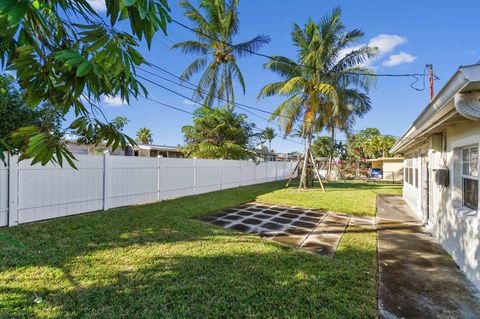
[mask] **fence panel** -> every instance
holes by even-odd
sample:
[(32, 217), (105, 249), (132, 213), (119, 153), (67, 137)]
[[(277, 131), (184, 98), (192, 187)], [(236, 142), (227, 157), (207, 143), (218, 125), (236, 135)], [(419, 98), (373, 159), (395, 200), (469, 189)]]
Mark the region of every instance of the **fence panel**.
[(230, 188), (239, 187), (240, 185), (240, 162), (237, 160), (222, 160), (222, 189), (226, 189)]
[(195, 182), (194, 167), (194, 159), (176, 158), (162, 158), (160, 170), (160, 199), (171, 199), (184, 196), (193, 195), (195, 191), (194, 182)]
[(254, 183), (259, 183), (266, 182), (267, 180), (267, 164), (266, 162), (262, 162), (256, 165), (256, 182)]
[(251, 161), (165, 158), (155, 158), (112, 156), (105, 154), (104, 156), (86, 155), (77, 155), (77, 170), (67, 166), (63, 168), (50, 163), (45, 166), (38, 165), (30, 166), (31, 161), (14, 162), (11, 167), (0, 166), (0, 226), (13, 225), (111, 208), (145, 203), (220, 190), (230, 188), (284, 179), (289, 176), (294, 163), (274, 162), (265, 162), (257, 164)]
[(221, 168), (219, 160), (205, 159), (196, 159), (196, 182), (197, 194), (220, 190), (221, 184), (220, 186), (222, 176), (221, 175)]
[(103, 194), (104, 190), (103, 171), (103, 156), (82, 155), (78, 155), (76, 163), (78, 170), (68, 167), (61, 168), (50, 163), (45, 166), (37, 165), (31, 166), (29, 161), (23, 161), (18, 164), (18, 194), (17, 205), (18, 223), (24, 223), (99, 210), (103, 208)]
[(242, 186), (245, 185), (251, 185), (256, 183), (256, 179), (255, 175), (256, 169), (256, 163), (252, 161), (241, 161), (241, 170), (242, 174), (241, 181)]
[(139, 157), (113, 156), (107, 156), (109, 163), (109, 179), (108, 183), (109, 207), (117, 207), (137, 204), (142, 203), (155, 202), (158, 198), (158, 165), (159, 161), (157, 158)]
[(276, 180), (277, 170), (277, 163), (279, 162), (270, 161), (268, 162), (266, 162), (267, 170), (267, 181), (274, 181)]
[(8, 170), (8, 166), (5, 166), (0, 160), (0, 227), (7, 226), (8, 224), (8, 175), (9, 171)]

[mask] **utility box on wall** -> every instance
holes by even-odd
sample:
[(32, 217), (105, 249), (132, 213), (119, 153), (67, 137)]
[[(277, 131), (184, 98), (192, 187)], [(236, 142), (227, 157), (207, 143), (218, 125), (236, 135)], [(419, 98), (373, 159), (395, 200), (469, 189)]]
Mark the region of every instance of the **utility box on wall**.
[(434, 170), (435, 176), (435, 181), (437, 185), (444, 187), (448, 187), (449, 185), (449, 170), (447, 169), (436, 169)]

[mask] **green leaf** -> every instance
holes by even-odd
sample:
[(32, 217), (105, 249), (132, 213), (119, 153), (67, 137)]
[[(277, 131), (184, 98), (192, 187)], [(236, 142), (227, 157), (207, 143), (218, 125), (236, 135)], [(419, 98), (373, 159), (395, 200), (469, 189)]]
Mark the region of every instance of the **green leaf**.
[(88, 61), (84, 61), (78, 68), (76, 74), (77, 77), (81, 77), (85, 75), (92, 69), (93, 65)]
[(70, 49), (66, 49), (66, 50), (59, 51), (55, 53), (55, 57), (58, 59), (62, 60), (66, 60), (79, 57), (84, 57), (76, 51), (74, 51)]
[(136, 0), (122, 0), (123, 4), (128, 7), (129, 6), (131, 6), (135, 4), (136, 2)]
[(28, 6), (27, 2), (21, 2), (8, 11), (8, 19), (7, 19), (9, 26), (14, 26), (18, 24), (24, 17), (27, 11), (28, 7)]
[(8, 9), (9, 8), (13, 5), (14, 5), (14, 1), (12, 0), (0, 0), (0, 14), (5, 13)]

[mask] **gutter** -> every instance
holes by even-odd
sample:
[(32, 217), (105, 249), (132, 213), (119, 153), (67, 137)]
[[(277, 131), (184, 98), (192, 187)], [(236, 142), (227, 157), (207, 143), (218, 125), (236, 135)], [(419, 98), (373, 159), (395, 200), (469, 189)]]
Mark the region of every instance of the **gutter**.
[(420, 135), (429, 131), (430, 125), (439, 119), (453, 109), (461, 115), (467, 118), (475, 120), (480, 120), (480, 91), (468, 92), (463, 92), (470, 82), (476, 82), (480, 81), (480, 65), (470, 65), (472, 66), (460, 67), (456, 72), (435, 97), (426, 107), (412, 124), (404, 133), (394, 146), (390, 150), (391, 153), (400, 153)]

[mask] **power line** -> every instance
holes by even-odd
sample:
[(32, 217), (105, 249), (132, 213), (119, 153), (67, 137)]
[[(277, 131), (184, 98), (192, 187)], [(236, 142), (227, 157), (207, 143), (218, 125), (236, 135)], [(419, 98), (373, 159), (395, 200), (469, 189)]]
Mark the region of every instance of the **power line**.
[[(139, 95), (143, 98), (150, 101), (169, 108), (188, 114), (193, 115), (195, 115), (195, 113), (179, 108), (163, 102), (159, 101), (155, 99), (150, 98), (143, 95)], [(295, 140), (284, 137), (283, 138), (283, 139), (300, 145), (303, 145), (303, 143)], [(254, 126), (251, 128), (260, 132), (263, 132), (265, 128), (262, 128)], [(148, 81), (145, 77), (144, 79)]]
[[(170, 20), (178, 25), (195, 33), (199, 34), (212, 40), (223, 44), (238, 50), (242, 50), (251, 54), (265, 58), (275, 61), (310, 69), (317, 71), (323, 71), (315, 67), (303, 64), (294, 63), (287, 61), (282, 60), (272, 56), (256, 52), (247, 48), (241, 47), (222, 40), (219, 40), (205, 33), (190, 27), (174, 19)], [(425, 76), (425, 73), (407, 73), (403, 74), (385, 73), (376, 73), (356, 72), (335, 70), (331, 70), (328, 72), (360, 76), (385, 77), (413, 77), (417, 80), (414, 83), (418, 80), (417, 76)], [(439, 79), (436, 75), (435, 79)]]
[[(273, 113), (260, 108), (237, 102), (232, 103), (241, 109), (262, 119), (268, 122), (272, 122), (270, 120), (260, 116), (259, 115), (245, 109), (246, 108), (255, 110), (271, 116)], [(196, 85), (188, 81), (183, 79), (179, 76), (153, 63), (149, 63), (150, 66), (155, 68), (183, 82), (195, 87)], [(141, 68), (139, 69), (150, 74), (151, 75), (159, 78), (174, 84), (184, 87), (190, 90), (194, 91), (197, 89), (187, 87), (182, 84), (164, 77), (155, 73), (149, 71)], [(292, 117), (287, 116), (280, 114), (276, 116), (288, 119), (292, 119)], [(216, 98), (220, 100), (227, 101), (227, 100), (219, 96), (213, 95)], [(362, 131), (360, 130), (348, 129), (349, 131), (358, 133)], [(195, 103), (199, 103), (198, 102), (188, 97), (182, 96)], [(314, 122), (302, 120), (305, 123), (315, 124)], [(343, 130), (343, 128), (338, 126), (333, 127), (337, 129)], [(387, 135), (383, 136), (392, 136), (397, 138), (401, 138), (399, 136)], [(200, 90), (204, 94), (211, 94), (202, 90)], [(171, 91), (170, 89), (167, 90)]]

